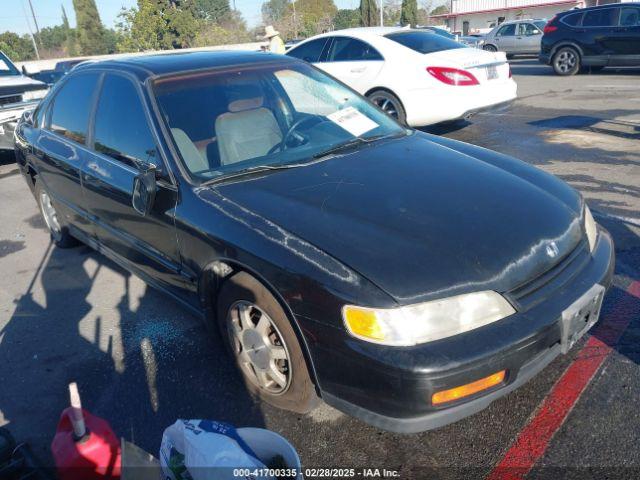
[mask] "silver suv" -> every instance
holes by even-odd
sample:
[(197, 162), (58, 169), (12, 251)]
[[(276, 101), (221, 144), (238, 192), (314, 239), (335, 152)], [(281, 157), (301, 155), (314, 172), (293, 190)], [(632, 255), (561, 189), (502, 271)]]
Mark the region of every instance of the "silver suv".
[(538, 54), (540, 51), (540, 44), (544, 27), (548, 21), (537, 19), (524, 19), (507, 21), (497, 26), (485, 36), (483, 49), (489, 51), (503, 51), (507, 53), (507, 57), (509, 58), (519, 54)]

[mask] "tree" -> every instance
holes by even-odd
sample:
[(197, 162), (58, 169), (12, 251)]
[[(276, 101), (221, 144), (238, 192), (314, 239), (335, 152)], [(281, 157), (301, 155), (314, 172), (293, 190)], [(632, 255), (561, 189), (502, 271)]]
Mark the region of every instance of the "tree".
[(32, 42), (28, 35), (20, 36), (12, 32), (8, 32), (0, 33), (0, 48), (13, 62), (20, 61), (30, 60), (35, 58), (35, 51)]
[(286, 14), (288, 8), (290, 4), (289, 0), (271, 0), (264, 2), (261, 9), (263, 22), (266, 24), (273, 24), (278, 22), (282, 20)]
[(83, 55), (93, 55), (106, 53), (104, 41), (104, 28), (101, 22), (97, 8), (94, 0), (73, 0), (73, 5), (76, 13), (77, 39), (80, 53)]
[(440, 15), (449, 13), (449, 9), (446, 4), (443, 4), (431, 10), (430, 15), (432, 16), (436, 15)]
[(229, 18), (231, 10), (229, 3), (229, 0), (195, 0), (194, 5), (196, 17), (207, 21), (220, 22)]
[(337, 11), (335, 16), (333, 20), (333, 25), (336, 30), (341, 29), (351, 28), (360, 26), (360, 13), (359, 9), (341, 9)]
[(66, 11), (62, 4), (62, 27), (64, 32), (65, 38), (65, 52), (67, 56), (77, 56), (77, 50), (76, 33), (75, 29), (71, 29), (69, 23)]
[(361, 0), (359, 9), (361, 18), (360, 21), (362, 26), (375, 26), (379, 24), (379, 14), (375, 0)]
[(417, 0), (403, 0), (401, 8), (400, 22), (402, 26), (409, 25), (413, 27), (417, 26), (418, 20), (418, 15)]

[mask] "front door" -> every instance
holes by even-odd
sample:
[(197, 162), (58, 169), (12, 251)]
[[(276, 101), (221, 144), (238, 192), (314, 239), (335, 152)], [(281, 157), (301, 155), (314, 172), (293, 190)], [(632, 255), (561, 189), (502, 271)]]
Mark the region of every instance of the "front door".
[(499, 51), (502, 51), (508, 53), (513, 53), (515, 46), (515, 42), (516, 24), (512, 23), (500, 27), (495, 36), (494, 40)]
[(612, 35), (610, 42), (613, 51), (610, 62), (611, 65), (630, 66), (636, 66), (640, 65), (640, 7), (634, 6), (622, 6), (620, 10), (619, 22)]
[(333, 37), (333, 41), (329, 48), (326, 60), (320, 62), (318, 66), (362, 94), (366, 93), (371, 87), (375, 86), (375, 80), (384, 64), (384, 59), (378, 51), (366, 42), (351, 37)]
[[(148, 276), (180, 295), (185, 285), (185, 279), (181, 276), (178, 250), (174, 225), (174, 215), (177, 198), (177, 190), (168, 177), (149, 123), (149, 118), (140, 96), (141, 91), (133, 79), (123, 75), (107, 73), (103, 79), (95, 112), (92, 136), (89, 143), (93, 151), (91, 157), (84, 166), (82, 175), (84, 191), (90, 213), (96, 225), (96, 234), (100, 243), (118, 256), (127, 261), (131, 267)], [(146, 165), (152, 163), (158, 167), (158, 191), (151, 211), (145, 215), (138, 213), (132, 205), (134, 179)]]

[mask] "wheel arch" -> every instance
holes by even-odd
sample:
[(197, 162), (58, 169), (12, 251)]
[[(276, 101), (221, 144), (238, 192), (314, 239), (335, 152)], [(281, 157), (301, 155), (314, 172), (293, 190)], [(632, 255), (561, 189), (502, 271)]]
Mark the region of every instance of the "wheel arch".
[(205, 312), (205, 322), (218, 322), (216, 307), (221, 289), (225, 282), (238, 273), (245, 273), (251, 276), (268, 290), (280, 305), (288, 318), (299, 342), (309, 373), (317, 394), (321, 396), (320, 386), (308, 344), (294, 313), (277, 289), (261, 274), (249, 266), (235, 259), (227, 258), (219, 258), (206, 265), (201, 274), (198, 283), (198, 295)]
[(575, 49), (580, 57), (581, 62), (584, 55), (583, 51), (579, 45), (572, 41), (566, 40), (568, 41), (562, 41), (557, 43), (552, 47), (549, 58), (552, 60), (554, 55), (556, 54), (559, 49), (566, 47), (570, 47)]

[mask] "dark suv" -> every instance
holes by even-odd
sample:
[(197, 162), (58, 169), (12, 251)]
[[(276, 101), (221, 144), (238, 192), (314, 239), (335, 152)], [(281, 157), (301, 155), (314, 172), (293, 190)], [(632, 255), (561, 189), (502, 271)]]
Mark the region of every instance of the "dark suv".
[(622, 4), (612, 4), (564, 12), (557, 15), (545, 26), (539, 58), (542, 63), (552, 65), (557, 74), (565, 76), (577, 73), (581, 67), (588, 67), (592, 70), (599, 69), (609, 66), (640, 66), (640, 3), (626, 3)]

